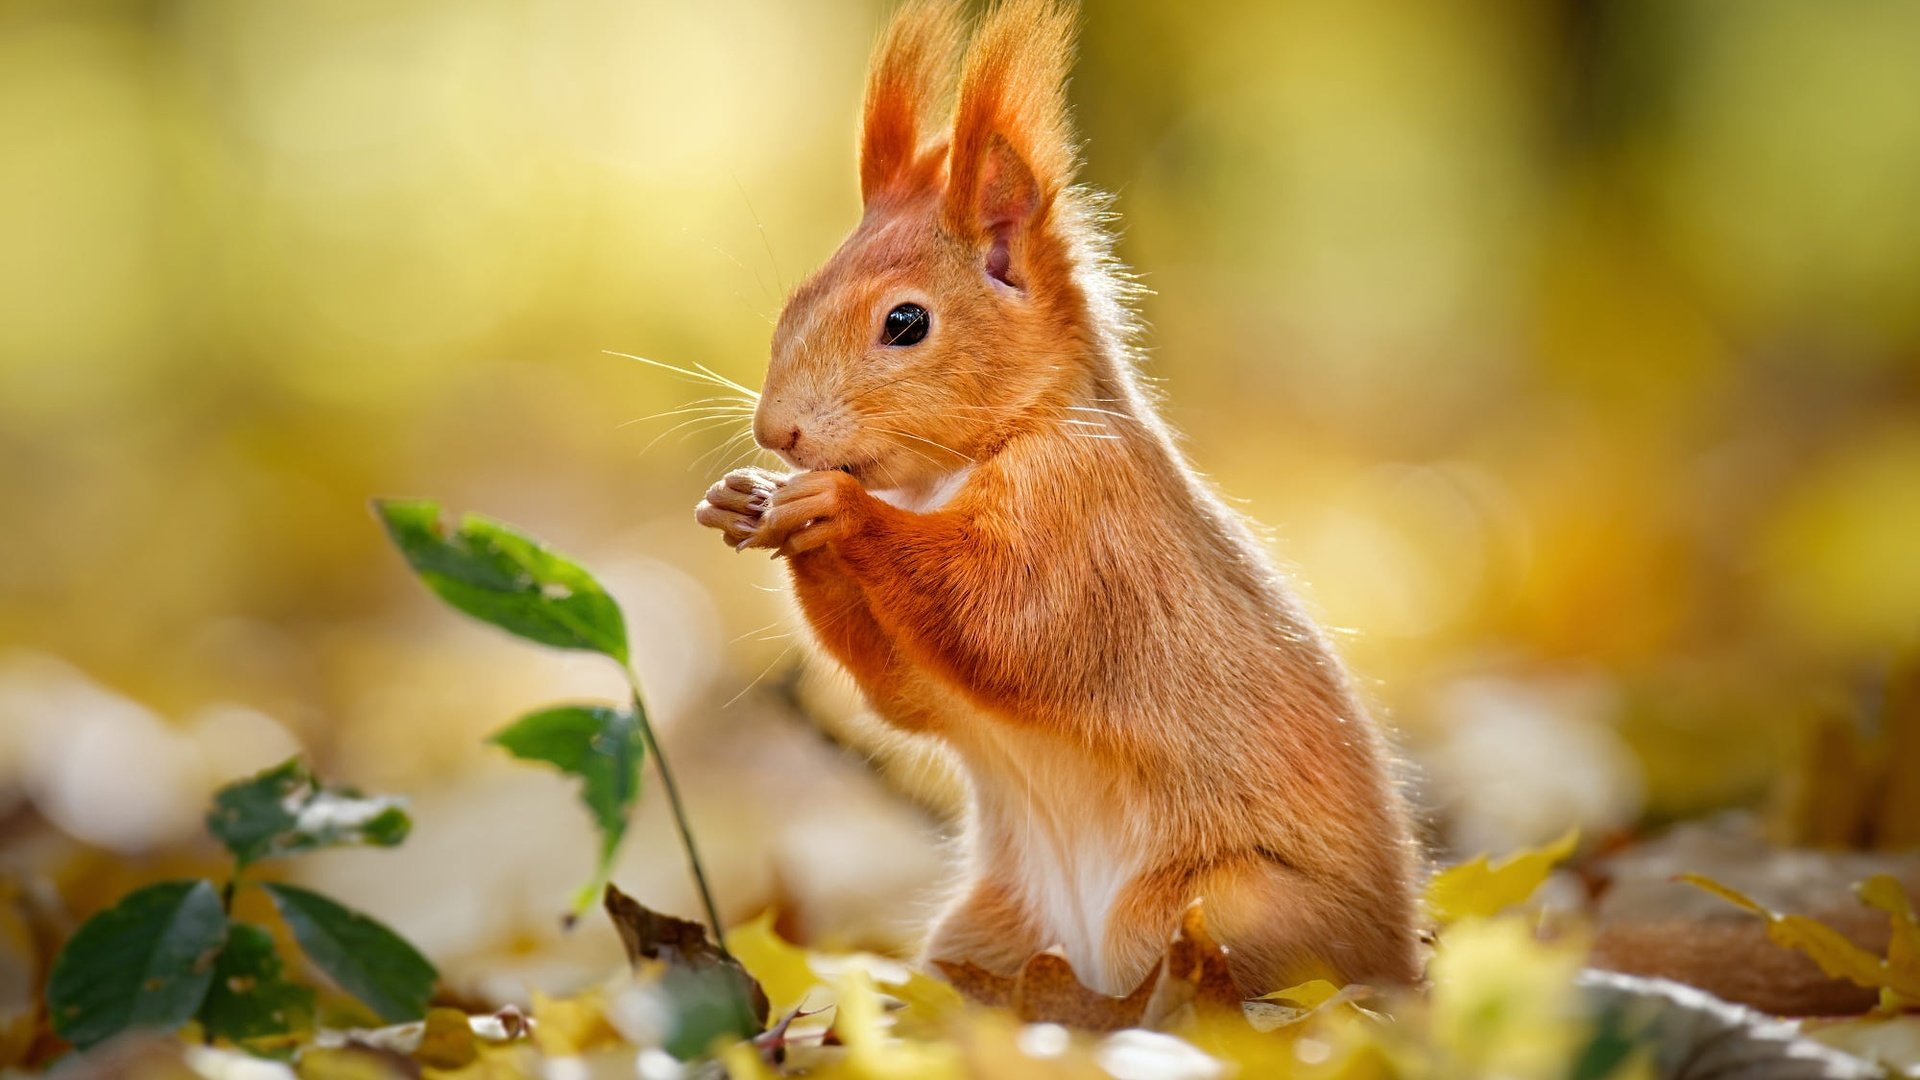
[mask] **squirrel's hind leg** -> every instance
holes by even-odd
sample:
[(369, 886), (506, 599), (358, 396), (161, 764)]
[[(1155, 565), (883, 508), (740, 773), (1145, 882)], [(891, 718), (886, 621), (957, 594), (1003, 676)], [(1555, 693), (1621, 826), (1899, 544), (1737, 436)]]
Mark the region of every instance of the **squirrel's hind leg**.
[(924, 950), (925, 961), (971, 962), (995, 974), (1013, 976), (1032, 955), (1045, 949), (1028, 914), (1008, 887), (985, 877), (974, 882), (937, 917)]
[(1106, 938), (1109, 967), (1123, 980), (1144, 975), (1163, 953), (1188, 904), (1202, 899), (1208, 932), (1227, 949), (1234, 980), (1244, 996), (1256, 996), (1316, 978), (1326, 978), (1338, 985), (1354, 982), (1397, 986), (1418, 978), (1417, 931), (1408, 890), (1390, 883), (1379, 889), (1340, 886), (1259, 855), (1217, 864), (1202, 874), (1171, 872), (1144, 875), (1135, 881), (1112, 913)]
[(1385, 881), (1375, 887), (1332, 882), (1276, 866), (1238, 877), (1215, 888), (1208, 910), (1210, 928), (1230, 949), (1235, 982), (1249, 995), (1263, 994), (1314, 978), (1325, 978), (1337, 985), (1363, 983), (1379, 986), (1404, 985), (1418, 980), (1417, 927), (1410, 893), (1401, 882)]

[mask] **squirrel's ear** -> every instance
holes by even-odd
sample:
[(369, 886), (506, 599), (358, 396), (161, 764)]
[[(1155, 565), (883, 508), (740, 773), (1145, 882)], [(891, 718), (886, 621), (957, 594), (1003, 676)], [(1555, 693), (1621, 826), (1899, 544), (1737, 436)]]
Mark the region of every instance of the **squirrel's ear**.
[(869, 204), (890, 191), (934, 185), (942, 156), (936, 147), (924, 153), (920, 142), (939, 127), (951, 91), (964, 35), (956, 0), (911, 0), (896, 13), (877, 44), (870, 65), (866, 91), (860, 159), (862, 201)]
[(948, 229), (983, 246), (987, 272), (1008, 285), (1022, 286), (1035, 245), (1041, 238), (1056, 196), (1072, 182), (1077, 160), (1066, 105), (1065, 84), (1073, 53), (1074, 14), (1058, 0), (1004, 0), (986, 17), (968, 52), (961, 79), (949, 163), (949, 175), (944, 212)]

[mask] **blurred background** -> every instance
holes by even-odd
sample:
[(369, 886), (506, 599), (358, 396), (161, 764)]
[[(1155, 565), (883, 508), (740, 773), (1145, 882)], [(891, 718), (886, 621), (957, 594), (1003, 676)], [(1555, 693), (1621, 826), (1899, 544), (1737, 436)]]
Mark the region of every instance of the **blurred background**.
[[(639, 665), (732, 917), (780, 903), (786, 932), (825, 945), (904, 945), (940, 884), (953, 785), (862, 726), (845, 680), (809, 660), (774, 562), (728, 551), (690, 515), (707, 483), (745, 458), (722, 449), (733, 432), (653, 417), (709, 392), (603, 349), (707, 366), (757, 386), (780, 299), (857, 219), (854, 135), (865, 57), (886, 5), (865, 0), (221, 3), (0, 0), (0, 893), (71, 922), (146, 879), (219, 867), (198, 819), (214, 785), (301, 751), (329, 778), (412, 797), (417, 827), (405, 849), (331, 853), (285, 869), (397, 924), (475, 997), (576, 984), (621, 963), (598, 926), (562, 936), (556, 917), (589, 866), (594, 840), (568, 783), (481, 743), (528, 707), (619, 693), (617, 674), (591, 659), (541, 653), (454, 616), (411, 581), (365, 509), (372, 495), (430, 495), (519, 523), (596, 568), (628, 610)], [(1072, 89), (1093, 184), (1118, 193), (1123, 257), (1144, 274), (1154, 377), (1196, 463), (1262, 524), (1397, 734), (1436, 854), (1505, 848), (1582, 824), (1592, 837), (1773, 801), (1819, 723), (1870, 726), (1884, 671), (1920, 634), (1920, 13), (1909, 0), (1698, 0), (1243, 3), (1093, 0)], [(664, 809), (650, 790), (616, 880), (656, 908), (695, 911)]]

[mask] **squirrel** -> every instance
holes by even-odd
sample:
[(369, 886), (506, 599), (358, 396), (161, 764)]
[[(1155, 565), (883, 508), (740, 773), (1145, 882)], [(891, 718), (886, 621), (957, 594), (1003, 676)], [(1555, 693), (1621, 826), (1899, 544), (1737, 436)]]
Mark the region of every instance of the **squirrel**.
[(1037, 952), (1059, 948), (1088, 988), (1124, 995), (1151, 973), (1190, 903), (1202, 899), (1209, 931), (1228, 948), (1235, 986), (1251, 997), (1312, 977), (1396, 985), (1418, 978), (1414, 840), (1383, 738), (1341, 664), (1244, 521), (1190, 468), (1142, 384), (1133, 281), (1113, 256), (1105, 200), (1082, 186), (1064, 87), (1074, 50), (1075, 12), (1061, 0), (1002, 0), (969, 34), (954, 0), (911, 0), (881, 33), (867, 79), (858, 158), (863, 217), (825, 265), (793, 290), (778, 321), (752, 433), (797, 472), (736, 469), (711, 487), (695, 516), (737, 548), (765, 548), (786, 559), (799, 605), (819, 645), (848, 671), (883, 722), (945, 744), (971, 788), (963, 835), (964, 883), (931, 926), (923, 959), (970, 963), (1009, 975)]

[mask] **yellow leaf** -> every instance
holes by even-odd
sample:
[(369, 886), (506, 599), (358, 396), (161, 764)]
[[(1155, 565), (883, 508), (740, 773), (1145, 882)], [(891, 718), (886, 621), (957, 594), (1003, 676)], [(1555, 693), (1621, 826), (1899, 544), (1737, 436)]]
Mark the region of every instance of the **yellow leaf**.
[(893, 1038), (886, 1025), (879, 993), (867, 972), (857, 969), (849, 971), (837, 984), (838, 1009), (834, 1029), (847, 1049), (847, 1062), (854, 1074), (874, 1080), (897, 1080), (908, 1077), (930, 1080), (961, 1080), (963, 1071), (958, 1049), (949, 1042), (912, 1042)]
[[(759, 1051), (751, 1042), (736, 1041), (719, 1049), (717, 1059), (724, 1069), (729, 1080), (773, 1080), (774, 1074), (767, 1069)], [(734, 951), (733, 934), (728, 934), (728, 951)]]
[[(1829, 977), (1844, 978), (1862, 986), (1878, 989), (1911, 999), (1920, 999), (1920, 971), (1899, 970), (1857, 945), (1835, 929), (1808, 916), (1779, 914), (1740, 892), (1701, 875), (1684, 874), (1681, 879), (1762, 917), (1766, 921), (1769, 937), (1778, 944), (1809, 956)], [(1877, 907), (1882, 903), (1893, 904), (1885, 886), (1874, 886), (1871, 880), (1861, 891), (1862, 899)]]
[(777, 1019), (802, 1006), (810, 992), (824, 984), (809, 964), (806, 951), (782, 939), (775, 930), (773, 912), (769, 909), (748, 923), (734, 928), (726, 936), (727, 948), (762, 986), (770, 1000), (772, 1015)]
[(544, 1055), (551, 1057), (576, 1056), (598, 1047), (619, 1042), (621, 1038), (605, 1017), (604, 1001), (598, 992), (589, 992), (573, 998), (550, 998), (535, 989), (532, 994), (533, 1018), (532, 1036)]
[(436, 1068), (429, 1065), (422, 1068), (422, 1080), (526, 1080), (530, 1077), (540, 1075), (533, 1061), (533, 1050), (523, 1044), (511, 1045), (481, 1045), (474, 1060), (456, 1069)]
[(1287, 988), (1266, 994), (1255, 1000), (1281, 1002), (1309, 1010), (1317, 1008), (1340, 993), (1340, 988), (1323, 979), (1314, 979)]
[[(1920, 985), (1920, 919), (1913, 902), (1900, 882), (1889, 875), (1880, 874), (1856, 885), (1856, 893), (1865, 904), (1889, 914), (1891, 929), (1886, 966), (1901, 986)], [(1900, 1000), (1890, 1000), (1883, 1002), (1890, 1010), (1903, 1006), (1920, 1005), (1909, 990), (1887, 986), (1882, 992), (1897, 995)]]
[(1466, 917), (1491, 915), (1529, 898), (1546, 879), (1555, 864), (1570, 856), (1578, 845), (1579, 831), (1574, 827), (1551, 843), (1539, 848), (1521, 851), (1494, 865), (1485, 854), (1436, 874), (1427, 885), (1425, 901), (1430, 917), (1443, 925)]
[(295, 1074), (302, 1080), (401, 1080), (406, 1074), (395, 1062), (367, 1049), (351, 1047), (334, 1048), (310, 1048), (300, 1055)]
[(448, 1008), (435, 1008), (430, 1010), (424, 1024), (421, 1041), (413, 1056), (425, 1066), (443, 1069), (459, 1069), (471, 1063), (477, 1058), (477, 1050), (468, 1017), (460, 1010)]

